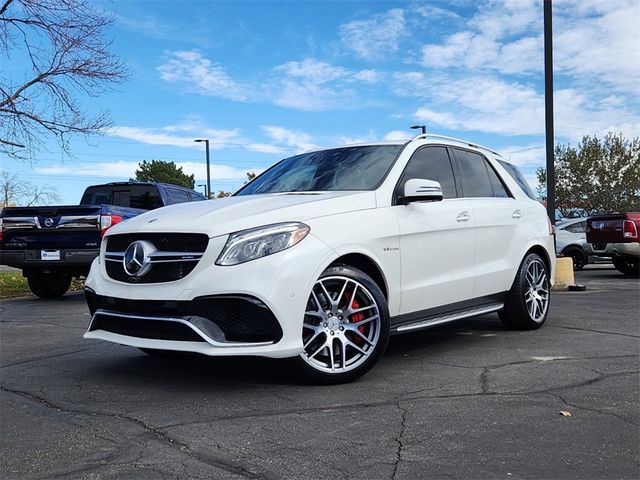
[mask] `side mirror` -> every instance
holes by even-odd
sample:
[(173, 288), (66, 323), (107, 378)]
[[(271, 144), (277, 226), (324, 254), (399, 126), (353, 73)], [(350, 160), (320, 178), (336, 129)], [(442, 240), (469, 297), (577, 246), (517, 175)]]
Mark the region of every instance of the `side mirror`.
[(436, 181), (425, 179), (411, 179), (406, 181), (404, 188), (404, 195), (399, 199), (401, 204), (407, 204), (418, 201), (441, 201), (443, 198), (441, 184)]

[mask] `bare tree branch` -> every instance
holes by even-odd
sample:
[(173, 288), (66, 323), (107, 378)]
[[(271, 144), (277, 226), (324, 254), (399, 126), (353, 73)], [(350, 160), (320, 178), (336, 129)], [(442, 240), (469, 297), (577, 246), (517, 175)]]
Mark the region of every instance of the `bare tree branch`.
[(125, 79), (127, 74), (124, 64), (109, 52), (111, 42), (104, 33), (114, 20), (93, 8), (88, 0), (6, 0), (0, 8), (0, 53), (15, 64), (23, 64), (27, 66), (22, 75), (15, 73), (15, 78), (0, 76), (0, 152), (17, 159), (33, 162), (38, 151), (52, 134), (64, 152), (70, 155), (69, 140), (72, 135), (81, 134), (86, 136), (103, 133), (110, 125), (109, 117), (104, 111), (89, 116), (80, 105), (78, 100), (83, 96), (99, 96), (112, 85)]
[(47, 205), (59, 202), (61, 198), (56, 188), (50, 185), (37, 186), (21, 179), (18, 175), (2, 170), (0, 173), (0, 206), (4, 207), (13, 205), (20, 206)]

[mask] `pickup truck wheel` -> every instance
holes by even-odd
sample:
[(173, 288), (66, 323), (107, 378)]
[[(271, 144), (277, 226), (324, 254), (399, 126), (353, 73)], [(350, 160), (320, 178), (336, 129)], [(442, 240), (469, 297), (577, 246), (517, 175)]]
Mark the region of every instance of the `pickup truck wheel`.
[(614, 266), (617, 270), (626, 275), (635, 277), (640, 276), (640, 258), (636, 257), (624, 256), (613, 256), (612, 261)]
[(510, 328), (521, 330), (531, 330), (539, 328), (545, 321), (548, 313), (550, 289), (549, 277), (546, 265), (540, 256), (534, 253), (530, 253), (525, 257), (520, 266), (512, 286), (507, 295), (504, 307), (499, 313), (499, 317), (503, 324)]
[(43, 273), (33, 275), (29, 275), (27, 278), (29, 287), (36, 296), (43, 298), (54, 298), (63, 296), (67, 292), (70, 287), (71, 281), (71, 276), (67, 274)]
[(291, 361), (295, 370), (303, 379), (314, 383), (335, 384), (350, 382), (363, 375), (375, 365), (386, 349), (390, 331), (390, 323), (387, 302), (378, 285), (366, 273), (349, 266), (342, 265), (327, 268), (314, 285), (307, 302), (302, 331), (303, 352)]
[(573, 262), (573, 266), (574, 270), (579, 270), (583, 269), (588, 262), (588, 257), (582, 248), (576, 247), (570, 247), (565, 249), (562, 253), (566, 256), (572, 258)]

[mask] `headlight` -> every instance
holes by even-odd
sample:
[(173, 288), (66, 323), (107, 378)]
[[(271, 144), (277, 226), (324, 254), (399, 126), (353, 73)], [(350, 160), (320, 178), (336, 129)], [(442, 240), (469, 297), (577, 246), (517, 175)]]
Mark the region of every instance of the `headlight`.
[(297, 223), (283, 223), (250, 229), (234, 233), (230, 235), (224, 248), (215, 263), (223, 266), (235, 265), (253, 260), (285, 250), (295, 245), (305, 238), (311, 229), (307, 224)]

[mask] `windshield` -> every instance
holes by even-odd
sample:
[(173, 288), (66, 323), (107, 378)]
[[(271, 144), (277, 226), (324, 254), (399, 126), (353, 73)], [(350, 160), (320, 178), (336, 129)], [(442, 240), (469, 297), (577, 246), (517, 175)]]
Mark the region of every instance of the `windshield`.
[(267, 193), (315, 191), (364, 190), (373, 190), (380, 184), (394, 162), (403, 145), (379, 145), (375, 146), (346, 147), (307, 153), (285, 159), (275, 165), (236, 193), (237, 196)]

